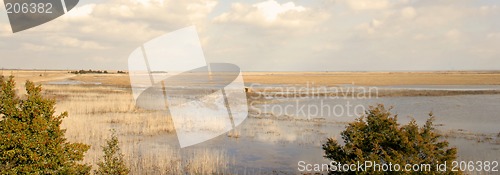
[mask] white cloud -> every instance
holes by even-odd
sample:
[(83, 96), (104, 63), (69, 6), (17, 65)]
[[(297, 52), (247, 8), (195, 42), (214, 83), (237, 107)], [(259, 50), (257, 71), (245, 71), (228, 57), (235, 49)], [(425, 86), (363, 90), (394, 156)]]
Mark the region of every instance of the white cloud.
[(47, 40), (51, 42), (54, 47), (56, 48), (60, 46), (72, 48), (84, 49), (99, 50), (106, 49), (108, 48), (94, 41), (85, 41), (75, 38), (63, 36), (49, 36), (51, 37), (47, 37)]
[[(201, 32), (204, 30), (207, 17), (212, 11), (217, 4), (217, 0), (200, 0), (186, 1), (164, 0), (112, 0), (97, 4), (89, 4), (81, 6), (71, 10), (63, 22), (51, 25), (52, 26), (67, 24), (65, 28), (54, 31), (70, 31), (79, 33), (93, 39), (108, 43), (119, 42), (115, 47), (119, 47), (119, 45), (140, 42), (169, 31), (195, 24)], [(90, 46), (87, 48), (95, 48)]]
[(480, 7), (479, 8), (480, 12), (484, 15), (492, 14), (497, 13), (500, 11), (500, 7), (499, 9), (497, 5), (485, 5)]
[(452, 29), (445, 33), (445, 37), (446, 37), (451, 40), (455, 40), (453, 41), (459, 40), (462, 36), (462, 32), (461, 32), (457, 29)]
[(370, 24), (371, 27), (376, 28), (380, 27), (382, 24), (382, 22), (378, 20), (374, 19), (373, 19)]
[(416, 17), (417, 16), (417, 12), (416, 12), (415, 8), (411, 7), (406, 7), (400, 10), (402, 11), (400, 12), (402, 17), (406, 19), (412, 19)]
[(232, 3), (230, 12), (226, 12), (214, 18), (214, 22), (219, 23), (230, 23), (234, 22), (239, 23), (243, 23), (261, 26), (268, 26), (272, 25), (279, 26), (297, 27), (299, 26), (304, 27), (325, 20), (329, 16), (325, 13), (312, 10), (303, 6), (297, 5), (292, 2), (288, 2), (281, 4), (273, 0), (268, 0), (263, 2), (257, 3), (252, 5), (240, 3)]
[(40, 52), (43, 51), (51, 50), (51, 48), (46, 46), (47, 45), (38, 45), (30, 43), (23, 43), (22, 46), (23, 50), (34, 51)]
[(208, 13), (209, 14), (211, 12), (218, 3), (217, 1), (203, 1), (199, 3), (192, 3), (187, 5), (186, 9), (191, 12), (195, 12), (194, 13), (190, 13), (190, 15), (189, 19), (205, 19)]
[[(89, 68), (93, 65), (101, 65), (99, 59), (87, 59), (91, 58), (103, 58), (114, 59), (121, 68), (126, 67), (123, 61), (133, 49), (142, 43), (162, 34), (194, 24), (201, 31), (205, 30), (205, 25), (209, 15), (217, 3), (217, 0), (198, 0), (186, 1), (166, 0), (162, 1), (158, 0), (143, 1), (127, 0), (106, 0), (94, 4), (81, 3), (61, 17), (49, 22), (22, 32), (13, 34), (6, 18), (0, 25), (0, 53), (12, 57), (17, 57), (17, 52), (22, 52), (24, 58), (35, 58), (51, 60), (61, 58), (72, 58), (57, 64), (64, 64), (70, 62), (77, 62), (78, 64), (68, 64), (63, 68)], [(39, 67), (48, 65), (31, 65), (28, 67)], [(5, 66), (17, 63), (11, 62)]]
[(130, 0), (130, 2), (136, 5), (149, 6), (159, 5), (163, 6), (165, 2), (163, 1), (165, 0)]
[(131, 7), (126, 5), (120, 5), (113, 7), (109, 8), (109, 12), (114, 15), (117, 16), (125, 18), (132, 18), (134, 15), (134, 13)]
[(487, 36), (488, 39), (500, 39), (500, 32), (498, 33), (489, 33)]
[(426, 40), (430, 39), (430, 37), (424, 34), (417, 34), (413, 36), (413, 39), (416, 40), (421, 41), (422, 40)]
[(63, 16), (66, 18), (79, 18), (88, 17), (93, 11), (96, 5), (94, 4), (85, 4), (87, 5), (79, 6), (78, 6), (72, 9), (66, 14)]
[(372, 34), (376, 32), (383, 24), (383, 22), (379, 20), (375, 19), (372, 19), (371, 21), (367, 23), (363, 23), (359, 25), (356, 27), (357, 29), (367, 33), (370, 34)]
[[(92, 66), (111, 66), (115, 69), (126, 68), (126, 59), (131, 51), (142, 43), (167, 32), (191, 25), (196, 24), (207, 60), (215, 62), (231, 62), (239, 65), (245, 70), (318, 70), (323, 69), (346, 70), (371, 70), (396, 69), (426, 69), (430, 62), (437, 65), (434, 69), (446, 68), (451, 60), (470, 61), (471, 54), (478, 60), (492, 60), (500, 55), (498, 48), (500, 36), (498, 27), (499, 5), (486, 5), (468, 1), (436, 1), (418, 2), (411, 0), (331, 0), (319, 2), (264, 0), (253, 3), (241, 1), (230, 4), (226, 1), (204, 0), (179, 1), (171, 0), (107, 0), (88, 4), (81, 4), (62, 17), (34, 28), (13, 35), (5, 15), (1, 16), (6, 18), (0, 24), (0, 53), (3, 58), (17, 58), (22, 51), (22, 58), (32, 58), (52, 60), (59, 59), (60, 68), (95, 68)], [(4, 67), (23, 67), (17, 63), (1, 60)], [(408, 59), (425, 58), (432, 61), (425, 60), (408, 66)], [(465, 47), (465, 43), (474, 43)], [(470, 65), (461, 65), (466, 68)]]
[(12, 32), (12, 30), (9, 24), (4, 24), (0, 23), (0, 36), (7, 36), (11, 34)]
[(390, 0), (339, 0), (339, 2), (346, 4), (352, 9), (355, 10), (381, 10), (389, 8), (391, 5), (392, 4), (388, 1)]
[(301, 12), (305, 10), (305, 8), (301, 6), (297, 6), (292, 2), (288, 2), (283, 4), (279, 4), (279, 3), (273, 0), (269, 0), (267, 1), (258, 3), (253, 5), (253, 7), (256, 7), (260, 13), (267, 21), (275, 21), (278, 16), (279, 15), (285, 13), (289, 11), (294, 11)]
[(169, 22), (176, 21), (174, 22), (184, 21), (187, 23), (195, 21), (205, 20), (207, 16), (213, 9), (218, 2), (215, 0), (198, 0), (190, 1), (160, 0), (131, 0), (132, 2), (128, 0), (113, 0), (112, 3), (108, 3), (99, 5), (95, 8), (93, 15), (102, 18), (106, 18), (114, 20), (127, 19), (141, 19), (147, 22)]

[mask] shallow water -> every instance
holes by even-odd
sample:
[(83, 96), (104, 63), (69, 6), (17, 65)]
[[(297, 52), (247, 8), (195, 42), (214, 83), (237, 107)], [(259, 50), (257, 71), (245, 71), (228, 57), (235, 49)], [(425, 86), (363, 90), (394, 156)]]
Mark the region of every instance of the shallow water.
[[(297, 171), (297, 165), (298, 161), (302, 161), (320, 163), (327, 163), (328, 161), (322, 157), (323, 153), (319, 144), (335, 132), (339, 132), (344, 126), (328, 127), (329, 134), (319, 134), (315, 131), (307, 132), (294, 131), (290, 132), (286, 131), (287, 128), (294, 127), (297, 129), (310, 128), (307, 123), (303, 124), (298, 124), (306, 127), (299, 127), (295, 126), (293, 121), (282, 121), (269, 125), (262, 126), (258, 131), (255, 127), (261, 119), (250, 118), (236, 129), (241, 132), (240, 138), (235, 138), (229, 137), (225, 134), (200, 144), (181, 149), (181, 153), (183, 157), (187, 157), (190, 152), (197, 149), (221, 149), (227, 151), (228, 156), (233, 160), (230, 164), (230, 172), (237, 174), (269, 174), (275, 171), (286, 173), (293, 173)], [(171, 135), (152, 137), (144, 142), (161, 142), (175, 148), (179, 148), (176, 137)], [(268, 132), (274, 128), (284, 129), (283, 132)], [(294, 139), (287, 138), (283, 133), (289, 133), (289, 135), (295, 135)], [(247, 132), (246, 130), (252, 130)]]
[[(229, 164), (230, 172), (237, 174), (273, 174), (277, 172), (288, 174), (294, 174), (298, 173), (298, 162), (303, 161), (309, 163), (320, 164), (329, 163), (329, 161), (323, 158), (323, 151), (320, 146), (329, 137), (337, 138), (341, 143), (340, 132), (346, 128), (341, 124), (327, 124), (317, 125), (316, 122), (283, 120), (269, 120), (267, 124), (262, 124), (262, 119), (249, 118), (241, 125), (237, 129), (241, 134), (239, 138), (235, 138), (229, 137), (225, 134), (205, 142), (196, 145), (181, 149), (181, 153), (183, 157), (188, 157), (190, 153), (197, 149), (216, 149), (225, 150), (232, 161)], [(451, 147), (457, 147), (459, 152), (459, 160), (472, 161), (482, 160), (495, 161), (500, 157), (500, 145), (486, 143), (482, 143), (462, 138), (448, 138)], [(150, 138), (149, 142), (159, 142), (179, 149), (175, 135), (164, 135)]]
[[(169, 149), (180, 150), (182, 157), (190, 157), (198, 149), (222, 150), (233, 160), (228, 167), (233, 174), (274, 174), (278, 172), (296, 174), (299, 160), (309, 163), (329, 163), (323, 157), (323, 151), (320, 146), (330, 137), (336, 138), (341, 142), (340, 134), (347, 122), (351, 122), (369, 106), (383, 103), (386, 107), (393, 106), (392, 112), (399, 114), (399, 122), (403, 124), (408, 122), (413, 117), (419, 125), (423, 124), (428, 117), (428, 113), (432, 111), (436, 117), (437, 129), (441, 131), (456, 131), (460, 134), (447, 138), (451, 145), (458, 148), (460, 160), (497, 160), (500, 155), (500, 144), (479, 140), (485, 138), (476, 136), (483, 134), (495, 140), (500, 140), (497, 135), (500, 131), (500, 95), (460, 95), (456, 96), (435, 96), (362, 98), (352, 97), (327, 98), (323, 97), (277, 98), (269, 98), (269, 104), (250, 104), (251, 116), (235, 129), (240, 134), (236, 137), (230, 137), (226, 134), (196, 145), (180, 149), (176, 134), (161, 134), (150, 136), (141, 136), (141, 143), (137, 143), (139, 150), (146, 152), (152, 152), (156, 149)], [(363, 108), (348, 110), (347, 105), (354, 107), (359, 105)], [(305, 112), (300, 111), (300, 106), (304, 106)], [(284, 109), (280, 111), (273, 111), (272, 109)], [(466, 87), (463, 89), (470, 89), (473, 87)]]
[[(250, 157), (270, 161), (263, 164), (259, 164), (255, 167), (282, 167), (284, 162), (276, 163), (284, 160), (289, 167), (278, 170), (286, 170), (297, 171), (297, 162), (302, 160), (311, 163), (323, 163), (328, 162), (322, 158), (323, 152), (320, 145), (328, 137), (334, 137), (341, 141), (340, 133), (345, 127), (345, 123), (354, 121), (364, 110), (355, 111), (352, 107), (357, 106), (362, 106), (366, 109), (371, 106), (381, 103), (388, 107), (393, 106), (392, 113), (397, 114), (400, 124), (408, 123), (411, 119), (415, 119), (418, 125), (422, 126), (428, 118), (431, 111), (436, 117), (434, 124), (439, 131), (445, 133), (449, 131), (455, 132), (448, 139), (451, 146), (458, 148), (459, 160), (471, 161), (469, 160), (497, 161), (500, 156), (500, 135), (500, 126), (500, 95), (459, 95), (457, 96), (436, 96), (398, 97), (385, 97), (364, 99), (350, 98), (339, 98), (333, 99), (321, 97), (282, 98), (265, 104), (254, 105), (253, 109), (257, 116), (267, 116), (276, 120), (275, 126), (266, 126), (261, 129), (279, 126), (279, 133), (272, 137), (256, 137), (248, 144), (266, 148), (264, 152), (258, 150), (245, 148), (243, 152), (254, 152)], [(292, 139), (282, 144), (256, 144), (254, 143), (267, 142), (275, 143), (281, 139), (293, 138), (293, 134), (301, 135), (316, 141), (309, 142), (299, 139)], [(252, 124), (251, 119), (240, 127), (247, 127)], [(321, 125), (309, 125), (307, 121), (316, 121), (312, 123), (324, 123)], [(350, 114), (346, 110), (348, 105), (352, 106)], [(289, 150), (282, 153), (278, 150)], [(294, 121), (299, 124), (290, 125)], [(485, 137), (491, 141), (484, 141)], [(244, 165), (253, 165), (251, 162)], [(488, 90), (491, 87), (483, 87)], [(274, 157), (280, 157), (279, 161)]]
[(343, 122), (350, 122), (362, 114), (364, 110), (369, 109), (369, 106), (374, 106), (378, 104), (383, 104), (387, 107), (393, 107), (392, 114), (398, 114), (400, 122), (407, 123), (413, 118), (420, 124), (423, 124), (429, 116), (428, 114), (432, 112), (436, 118), (435, 124), (442, 124), (444, 129), (458, 130), (459, 129), (479, 133), (485, 133), (492, 134), (500, 132), (498, 125), (500, 122), (500, 95), (460, 95), (458, 96), (444, 96), (430, 97), (426, 96), (408, 97), (384, 97), (367, 99), (347, 98), (340, 98), (336, 99), (326, 98), (304, 98), (282, 99), (277, 103), (261, 104), (252, 106), (257, 111), (263, 113), (270, 113), (278, 117), (289, 116), (299, 119), (304, 119), (323, 118), (328, 121)]
[[(323, 151), (320, 146), (329, 137), (334, 137), (341, 141), (340, 132), (345, 129), (345, 125), (337, 122), (352, 122), (356, 117), (321, 116), (316, 118), (325, 118), (325, 120), (309, 120), (304, 116), (259, 116), (262, 118), (249, 118), (236, 128), (240, 133), (240, 138), (231, 138), (225, 134), (203, 143), (183, 149), (214, 148), (228, 150), (228, 155), (234, 158), (234, 164), (230, 166), (232, 171), (239, 174), (247, 172), (268, 173), (275, 170), (290, 173), (297, 173), (298, 162), (303, 161), (310, 163), (329, 163), (323, 157)], [(399, 123), (407, 123), (411, 118), (403, 116), (412, 116), (420, 126), (426, 121), (429, 110), (437, 116), (435, 124), (440, 124), (444, 126), (437, 126), (437, 130), (462, 130), (466, 132), (491, 134), (495, 135), (500, 131), (498, 125), (500, 119), (498, 115), (500, 111), (500, 95), (465, 95), (463, 96), (426, 97), (394, 97), (374, 99), (354, 100), (349, 101), (355, 105), (373, 105), (380, 103), (394, 106), (393, 112), (399, 114)], [(459, 160), (471, 161), (486, 160), (492, 161), (500, 158), (500, 145), (487, 142), (478, 142), (476, 136), (471, 138), (453, 137), (447, 138), (450, 142), (450, 146), (457, 147), (459, 152)], [(316, 99), (288, 99), (271, 105), (282, 105), (293, 104), (297, 101), (311, 105), (321, 103)], [(342, 99), (323, 101), (328, 104), (343, 104), (350, 100)], [(167, 144), (176, 145), (176, 139), (171, 139)], [(500, 139), (494, 136), (493, 139)]]

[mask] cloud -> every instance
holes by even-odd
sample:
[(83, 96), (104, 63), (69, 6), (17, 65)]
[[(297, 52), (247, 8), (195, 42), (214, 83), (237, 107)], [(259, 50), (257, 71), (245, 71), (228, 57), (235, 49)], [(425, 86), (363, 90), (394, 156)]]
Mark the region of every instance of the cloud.
[(412, 19), (416, 17), (417, 16), (417, 12), (416, 12), (415, 8), (411, 7), (406, 7), (400, 10), (402, 11), (400, 12), (402, 17), (405, 19)]
[(500, 32), (496, 33), (491, 33), (487, 34), (487, 38), (490, 39), (500, 39)]
[(500, 8), (496, 5), (486, 5), (479, 7), (480, 13), (484, 15), (494, 14), (496, 13), (497, 15), (500, 11)]
[(313, 4), (300, 4), (292, 2), (279, 2), (272, 0), (266, 0), (261, 2), (251, 3), (244, 3), (236, 2), (230, 4), (230, 8), (226, 11), (221, 13), (213, 18), (209, 27), (208, 39), (205, 46), (206, 55), (207, 59), (214, 62), (226, 60), (239, 65), (245, 70), (288, 69), (292, 69), (302, 62), (301, 58), (308, 57), (312, 57), (316, 54), (341, 49), (340, 44), (328, 42), (330, 37), (334, 33), (329, 33), (325, 26), (331, 18), (331, 12), (321, 6), (316, 6)]
[(420, 40), (418, 41), (425, 40), (430, 39), (428, 38), (430, 37), (424, 34), (417, 34), (413, 36), (414, 41), (415, 40)]
[(163, 6), (165, 2), (164, 0), (130, 0), (130, 2), (131, 2), (135, 5), (140, 5), (149, 7), (152, 6), (159, 5)]
[(39, 45), (28, 43), (23, 43), (22, 46), (23, 50), (34, 51), (38, 51), (38, 52), (42, 51), (46, 51), (51, 50), (51, 48), (43, 45)]
[[(75, 69), (86, 68), (95, 65), (106, 66), (99, 63), (99, 58), (114, 59), (121, 69), (126, 68), (126, 59), (131, 51), (142, 43), (155, 37), (177, 29), (195, 24), (200, 31), (204, 30), (207, 17), (218, 2), (214, 0), (198, 0), (186, 1), (164, 0), (109, 0), (96, 3), (80, 4), (65, 15), (47, 23), (25, 31), (13, 34), (9, 27), (8, 31), (3, 30), (8, 26), (8, 19), (5, 24), (0, 23), (0, 38), (2, 47), (7, 42), (7, 47), (0, 48), (0, 53), (5, 54), (4, 59), (12, 57), (19, 57), (19, 53), (23, 53), (22, 57), (26, 59), (45, 59), (50, 60), (64, 58), (69, 60), (53, 65), (60, 65), (71, 61), (78, 62), (78, 64), (70, 64), (62, 67)], [(7, 64), (17, 64), (13, 61), (1, 61)], [(37, 64), (29, 67), (48, 66)]]
[(289, 11), (301, 12), (305, 10), (305, 8), (301, 6), (296, 6), (293, 2), (289, 2), (282, 4), (280, 4), (273, 0), (269, 0), (267, 1), (258, 3), (253, 5), (253, 7), (256, 7), (260, 14), (261, 15), (268, 21), (275, 21), (278, 16), (279, 15), (285, 13)]
[(47, 39), (58, 46), (69, 47), (84, 49), (95, 50), (101, 50), (109, 48), (107, 47), (106, 47), (96, 42), (92, 41), (84, 41), (76, 38), (60, 36), (52, 36)]
[(445, 37), (449, 39), (454, 41), (459, 40), (462, 36), (462, 32), (461, 32), (457, 29), (452, 29), (445, 33)]
[(97, 4), (85, 4), (87, 5), (79, 6), (78, 6), (69, 11), (67, 14), (65, 14), (64, 18), (74, 19), (75, 18), (80, 18), (89, 17), (92, 13), (96, 5)]
[[(81, 4), (67, 14), (53, 21), (19, 33), (12, 34), (6, 15), (1, 16), (0, 23), (0, 60), (5, 67), (90, 69), (127, 69), (127, 55), (141, 44), (160, 35), (191, 25), (196, 25), (205, 55), (210, 62), (228, 62), (240, 65), (243, 70), (261, 70), (265, 71), (280, 70), (404, 70), (445, 69), (450, 67), (449, 62), (455, 62), (454, 69), (469, 68), (469, 65), (459, 62), (470, 62), (471, 58), (478, 60), (478, 66), (471, 69), (478, 69), (500, 65), (498, 45), (500, 41), (499, 27), (500, 10), (498, 3), (442, 0), (431, 1), (395, 0), (352, 0), (298, 1), (284, 0), (233, 1), (199, 0), (182, 1), (168, 0), (107, 0)], [(415, 60), (415, 64), (408, 64), (410, 59)], [(40, 64), (44, 62), (55, 63), (50, 65)]]
[(383, 24), (383, 22), (379, 20), (375, 19), (372, 19), (371, 21), (367, 23), (363, 23), (358, 26), (357, 29), (367, 33), (370, 34), (371, 34), (375, 33), (377, 29), (381, 27)]
[(319, 12), (303, 6), (297, 5), (292, 2), (288, 2), (281, 4), (273, 0), (269, 0), (254, 4), (233, 3), (229, 12), (225, 12), (214, 18), (214, 22), (219, 23), (241, 23), (262, 26), (286, 26), (290, 27), (305, 26), (311, 25), (324, 20), (329, 16), (325, 13)]
[(10, 35), (11, 31), (11, 28), (9, 24), (4, 24), (0, 23), (0, 37), (4, 36), (3, 37)]
[(348, 5), (348, 7), (349, 7), (354, 10), (381, 10), (389, 8), (391, 5), (392, 4), (388, 1), (390, 0), (339, 0), (338, 2)]

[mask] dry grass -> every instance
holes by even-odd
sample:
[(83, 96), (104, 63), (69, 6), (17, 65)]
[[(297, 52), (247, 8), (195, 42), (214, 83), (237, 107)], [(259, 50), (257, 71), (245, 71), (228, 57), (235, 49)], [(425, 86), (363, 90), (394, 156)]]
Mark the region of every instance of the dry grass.
[(24, 88), (24, 83), (28, 80), (32, 81), (36, 83), (49, 81), (60, 80), (72, 77), (73, 75), (69, 74), (65, 71), (47, 71), (25, 70), (2, 70), (4, 69), (0, 70), (0, 76), (5, 76), (7, 77), (12, 75), (14, 78), (17, 84), (16, 83), (16, 88), (20, 94), (25, 94), (26, 92)]
[(102, 84), (103, 85), (109, 85), (125, 87), (130, 87), (130, 79), (128, 75), (129, 74), (79, 74), (69, 79), (84, 82), (91, 82), (89, 83), (97, 82)]
[(373, 86), (380, 85), (500, 85), (500, 72), (327, 72), (285, 72), (263, 73), (244, 73), (244, 79), (246, 83), (277, 84), (295, 84), (304, 85), (308, 83), (320, 86), (331, 86), (340, 84), (373, 85)]
[(489, 143), (497, 145), (500, 145), (500, 137), (496, 134), (476, 133), (459, 129), (457, 130), (453, 130), (443, 131), (440, 133), (443, 137), (448, 138), (460, 138), (468, 140), (475, 141), (479, 143)]
[(70, 116), (63, 121), (62, 127), (67, 129), (66, 136), (71, 142), (82, 142), (91, 145), (91, 149), (86, 153), (84, 162), (89, 163), (94, 167), (103, 154), (100, 146), (105, 144), (105, 140), (110, 137), (110, 129), (115, 129), (118, 134), (121, 148), (132, 174), (219, 174), (228, 172), (228, 164), (232, 161), (224, 150), (214, 149), (190, 149), (183, 152), (179, 149), (160, 142), (158, 138), (170, 135), (175, 137), (173, 124), (170, 118), (160, 111), (146, 111), (135, 108), (130, 92), (116, 88), (103, 86), (63, 85), (44, 85), (44, 93), (48, 96), (55, 97), (58, 101), (56, 108), (57, 112), (68, 111)]
[[(43, 85), (45, 95), (58, 99), (57, 106), (57, 112), (68, 111), (70, 116), (63, 121), (63, 127), (67, 129), (66, 137), (73, 142), (82, 142), (93, 146), (86, 154), (85, 162), (94, 165), (102, 156), (101, 147), (110, 136), (110, 129), (115, 129), (119, 135), (120, 146), (130, 168), (132, 174), (226, 174), (233, 160), (224, 149), (209, 149), (203, 148), (182, 150), (167, 144), (157, 142), (165, 136), (170, 136), (175, 138), (172, 120), (161, 112), (140, 110), (135, 108), (130, 91), (122, 87), (128, 86), (128, 75), (119, 74), (109, 75), (97, 75), (91, 74), (79, 75), (69, 74), (64, 71), (45, 72), (41, 71), (17, 71), (10, 72), (4, 71), (2, 75), (15, 75), (20, 90), (24, 81), (29, 79), (40, 82), (69, 79), (85, 82), (100, 82), (105, 86), (73, 85)], [(308, 82), (327, 86), (340, 84), (375, 85), (435, 84), (461, 84), (478, 85), (489, 84), (496, 85), (500, 84), (500, 73), (455, 72), (447, 73), (245, 73), (245, 83), (280, 84), (284, 83), (293, 84), (304, 84)], [(316, 121), (307, 122), (295, 120), (290, 121), (286, 118), (276, 122), (283, 117), (262, 116), (250, 118), (249, 123), (226, 135), (232, 138), (248, 137), (255, 139), (287, 144), (292, 142), (307, 145), (320, 145), (323, 137), (334, 135), (337, 131), (329, 133), (322, 133), (322, 126)], [(493, 142), (489, 137), (466, 134), (467, 138), (479, 139), (483, 142)], [(447, 137), (458, 137), (465, 134), (447, 133)], [(498, 136), (493, 141), (498, 142)]]
[[(373, 85), (373, 86), (380, 85), (500, 85), (500, 72), (475, 72), (470, 71), (466, 72), (247, 72), (243, 73), (246, 84), (252, 83), (269, 84), (293, 84), (304, 85), (308, 83), (313, 83), (318, 86), (332, 86), (340, 84)], [(78, 74), (78, 75), (67, 73), (69, 71), (40, 71), (18, 70), (3, 70), (0, 74), (8, 76), (13, 74), (19, 82), (24, 82), (27, 78), (37, 82), (41, 82), (62, 79), (68, 79), (85, 82), (98, 82), (104, 85), (112, 85), (126, 87), (130, 87), (130, 80), (127, 74)]]
[(0, 70), (0, 75), (7, 76), (13, 75), (15, 78), (17, 82), (24, 82), (29, 79), (30, 80), (34, 82), (39, 82), (56, 80), (68, 78), (73, 76), (75, 75), (67, 73), (67, 71), (53, 71), (23, 70)]

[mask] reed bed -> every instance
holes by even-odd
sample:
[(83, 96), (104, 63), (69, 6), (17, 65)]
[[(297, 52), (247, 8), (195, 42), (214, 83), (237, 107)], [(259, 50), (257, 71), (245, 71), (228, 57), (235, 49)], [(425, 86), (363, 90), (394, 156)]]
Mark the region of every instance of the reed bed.
[(84, 162), (92, 165), (96, 168), (96, 164), (103, 155), (101, 146), (105, 144), (106, 139), (110, 139), (112, 129), (116, 130), (120, 143), (121, 151), (132, 174), (229, 174), (228, 165), (233, 161), (224, 149), (195, 148), (197, 149), (180, 149), (174, 144), (165, 144), (161, 138), (168, 136), (175, 138), (175, 130), (171, 118), (162, 111), (149, 111), (136, 108), (130, 91), (114, 87), (79, 85), (43, 85), (45, 95), (57, 99), (56, 113), (67, 111), (70, 115), (63, 120), (62, 127), (66, 129), (66, 138), (72, 142), (81, 142), (92, 146), (85, 156)]

